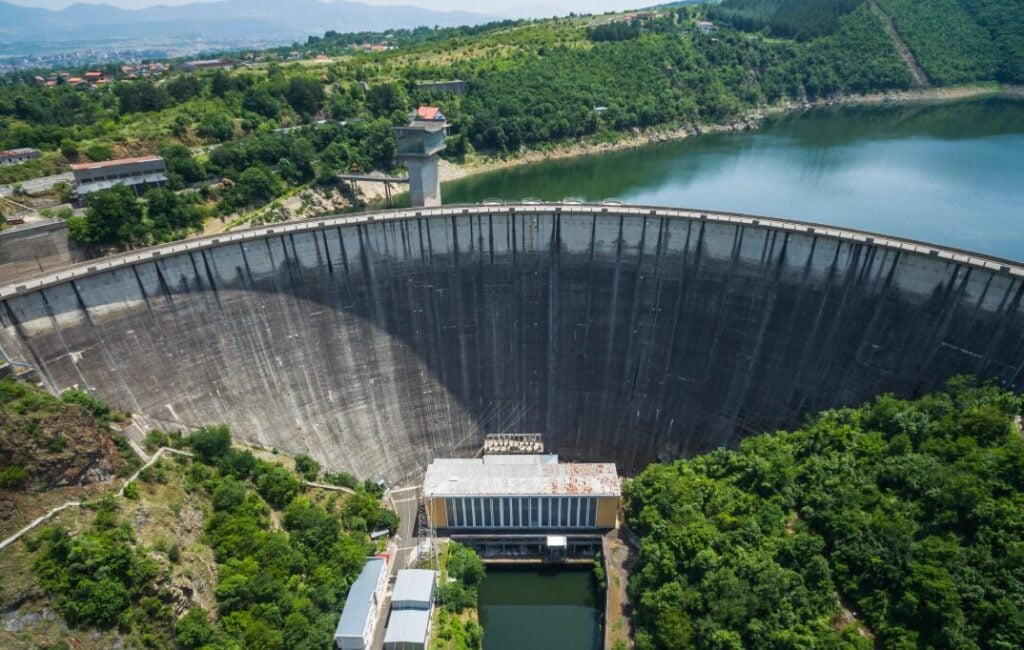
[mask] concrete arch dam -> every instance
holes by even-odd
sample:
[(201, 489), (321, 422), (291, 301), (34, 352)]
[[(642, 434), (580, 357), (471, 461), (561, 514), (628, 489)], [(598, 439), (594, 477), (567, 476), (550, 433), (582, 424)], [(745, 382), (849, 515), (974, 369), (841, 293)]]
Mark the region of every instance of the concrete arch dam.
[(308, 452), (329, 467), (394, 481), (417, 474), (435, 454), (473, 453), (485, 432), (544, 432), (548, 447), (574, 460), (614, 460), (629, 472), (653, 460), (698, 454), (751, 434), (799, 424), (806, 414), (828, 407), (858, 403), (886, 390), (909, 396), (939, 386), (952, 374), (973, 372), (1019, 391), (1024, 360), (1024, 268), (1014, 263), (841, 229), (740, 215), (620, 206), (574, 205), (454, 206), (369, 214), (258, 229), (147, 250), (67, 269), (0, 289), (0, 344), (9, 356), (29, 362), (54, 391), (77, 385), (133, 412), (149, 426), (192, 426), (226, 421), (241, 438), (294, 453)]

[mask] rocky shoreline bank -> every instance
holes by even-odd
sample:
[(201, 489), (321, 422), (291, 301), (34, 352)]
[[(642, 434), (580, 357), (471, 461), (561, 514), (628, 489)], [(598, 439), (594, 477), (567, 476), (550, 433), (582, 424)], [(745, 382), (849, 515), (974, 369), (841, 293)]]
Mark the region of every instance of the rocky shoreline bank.
[(769, 106), (757, 107), (726, 123), (704, 126), (682, 125), (666, 125), (644, 129), (637, 128), (613, 141), (595, 141), (593, 136), (570, 142), (560, 143), (547, 149), (526, 149), (511, 157), (476, 157), (463, 164), (456, 164), (442, 159), (439, 172), (443, 183), (478, 174), (538, 162), (604, 153), (641, 147), (652, 144), (681, 140), (701, 134), (739, 132), (755, 130), (770, 116), (828, 106), (906, 102), (953, 101), (989, 95), (1000, 95), (1024, 98), (1024, 86), (973, 85), (968, 86), (918, 89), (846, 96), (810, 101), (787, 101)]

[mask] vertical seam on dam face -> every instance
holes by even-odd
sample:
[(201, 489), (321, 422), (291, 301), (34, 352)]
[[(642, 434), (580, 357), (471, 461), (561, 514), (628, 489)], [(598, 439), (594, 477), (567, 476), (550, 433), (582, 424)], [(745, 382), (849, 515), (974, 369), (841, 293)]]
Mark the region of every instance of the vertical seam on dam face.
[(554, 451), (574, 460), (614, 460), (630, 472), (653, 460), (701, 453), (754, 433), (797, 424), (808, 411), (859, 402), (887, 390), (908, 397), (938, 386), (955, 373), (978, 373), (1017, 391), (1024, 362), (1024, 269), (1015, 264), (878, 236), (764, 218), (643, 207), (532, 206), (443, 208), (350, 217), (249, 231), (133, 253), (29, 280), (16, 287), (0, 287), (0, 345), (12, 357), (30, 360), (54, 391), (79, 385), (155, 424), (186, 427), (226, 421), (242, 439), (316, 456), (326, 467), (391, 481), (416, 475), (433, 456), (472, 453), (486, 432), (543, 432)]

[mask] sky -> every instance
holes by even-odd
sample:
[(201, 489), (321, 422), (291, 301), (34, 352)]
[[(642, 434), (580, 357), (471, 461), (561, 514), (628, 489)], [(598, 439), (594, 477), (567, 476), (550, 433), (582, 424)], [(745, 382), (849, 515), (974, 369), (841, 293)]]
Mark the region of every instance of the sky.
[[(374, 5), (393, 5), (410, 4), (432, 9), (452, 11), (457, 10), (488, 14), (495, 14), (512, 11), (516, 13), (526, 10), (528, 14), (542, 16), (558, 9), (561, 14), (573, 11), (580, 13), (598, 13), (610, 10), (618, 10), (634, 8), (656, 4), (666, 0), (539, 0), (520, 2), (510, 0), (353, 0)], [(135, 9), (159, 4), (170, 5), (186, 4), (197, 0), (107, 0), (103, 3), (125, 8)], [(11, 3), (26, 6), (59, 9), (74, 3), (74, 0), (4, 0)], [(99, 4), (96, 0), (89, 0), (90, 3)]]

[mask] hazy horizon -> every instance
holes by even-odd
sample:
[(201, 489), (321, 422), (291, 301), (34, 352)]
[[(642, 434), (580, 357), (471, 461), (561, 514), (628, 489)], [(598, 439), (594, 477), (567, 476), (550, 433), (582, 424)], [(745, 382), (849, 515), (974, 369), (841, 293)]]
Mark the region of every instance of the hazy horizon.
[[(484, 14), (495, 14), (514, 11), (518, 9), (551, 9), (563, 12), (598, 13), (613, 10), (622, 10), (652, 5), (657, 3), (640, 0), (595, 0), (584, 2), (577, 0), (540, 0), (536, 2), (517, 2), (510, 0), (495, 0), (484, 5), (477, 0), (433, 0), (429, 2), (422, 0), (349, 0), (377, 6), (410, 5), (441, 11), (465, 11)], [(182, 5), (197, 2), (214, 2), (218, 0), (111, 0), (101, 1), (89, 0), (84, 2), (73, 0), (3, 0), (8, 3), (20, 6), (58, 10), (74, 4), (104, 4), (127, 9), (139, 9), (161, 5)]]

